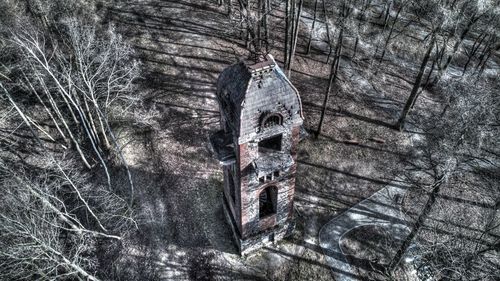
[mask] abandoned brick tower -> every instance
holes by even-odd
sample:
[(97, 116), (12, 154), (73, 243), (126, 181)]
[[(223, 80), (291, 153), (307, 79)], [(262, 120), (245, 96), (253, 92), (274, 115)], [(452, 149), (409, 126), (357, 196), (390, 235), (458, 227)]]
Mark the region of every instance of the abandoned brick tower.
[(242, 61), (227, 68), (221, 74), (217, 83), (217, 98), (220, 107), (221, 129), (210, 137), (215, 155), (222, 165), (224, 177), (224, 211), (232, 230), (241, 254), (245, 254), (253, 250), (281, 239), (291, 233), (294, 227), (293, 214), (293, 203), (296, 167), (296, 155), (300, 130), (303, 120), (301, 102), (298, 92), (286, 77), (270, 54), (264, 60), (256, 63)]

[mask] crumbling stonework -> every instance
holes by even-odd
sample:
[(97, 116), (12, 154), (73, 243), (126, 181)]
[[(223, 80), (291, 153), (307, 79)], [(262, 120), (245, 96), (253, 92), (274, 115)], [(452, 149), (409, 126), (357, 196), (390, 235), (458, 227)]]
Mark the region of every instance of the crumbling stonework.
[(245, 254), (289, 235), (293, 230), (293, 198), (294, 194), (297, 150), (300, 128), (303, 121), (301, 101), (298, 92), (286, 77), (274, 60), (269, 54), (264, 61), (256, 63), (242, 61), (225, 69), (221, 74), (217, 83), (217, 99), (219, 103), (221, 119), (221, 130), (212, 135), (210, 139), (215, 155), (222, 165), (224, 176), (224, 210), (232, 229), (241, 254)]

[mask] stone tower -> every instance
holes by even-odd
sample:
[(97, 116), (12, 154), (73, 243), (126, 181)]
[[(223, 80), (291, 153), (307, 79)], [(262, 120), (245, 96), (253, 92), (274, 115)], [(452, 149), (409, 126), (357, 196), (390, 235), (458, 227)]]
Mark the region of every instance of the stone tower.
[(221, 74), (217, 82), (217, 98), (220, 109), (221, 130), (213, 134), (210, 138), (214, 154), (220, 162), (223, 170), (224, 178), (223, 206), (225, 214), (232, 228), (240, 253), (244, 254), (281, 239), (291, 233), (294, 227), (293, 214), (293, 206), (296, 166), (296, 156), (300, 130), (303, 121), (301, 101), (297, 90), (286, 77), (271, 55), (268, 55), (263, 62), (253, 63), (242, 61), (227, 68)]

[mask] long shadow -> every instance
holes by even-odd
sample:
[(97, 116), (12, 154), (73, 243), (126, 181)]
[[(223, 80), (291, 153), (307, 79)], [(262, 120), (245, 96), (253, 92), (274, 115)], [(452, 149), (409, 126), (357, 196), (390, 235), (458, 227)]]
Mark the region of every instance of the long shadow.
[[(479, 235), (483, 234), (483, 230), (475, 228), (465, 225), (463, 225), (440, 219), (432, 218), (428, 218), (428, 220), (434, 221), (440, 223), (453, 226), (454, 227), (466, 229), (469, 231), (479, 233)], [(491, 233), (485, 233), (484, 236), (489, 236), (493, 237), (497, 239), (500, 238), (500, 236), (499, 234)]]
[[(489, 246), (492, 244), (488, 241), (475, 237), (471, 237), (463, 234), (442, 229), (438, 229), (434, 227), (429, 227), (425, 225), (422, 225), (420, 229), (434, 232), (437, 234), (447, 235), (447, 236), (465, 240), (487, 246)], [(434, 220), (435, 219), (427, 218), (430, 220)]]
[(224, 60), (213, 58), (206, 57), (202, 56), (184, 55), (179, 53), (176, 53), (168, 52), (160, 50), (148, 48), (141, 46), (135, 45), (134, 48), (137, 49), (141, 50), (145, 52), (150, 52), (177, 58), (193, 59), (194, 60), (201, 61), (205, 61), (209, 62), (223, 65), (227, 65), (231, 63), (231, 61)]
[[(299, 182), (296, 187), (296, 193), (295, 200), (299, 205), (305, 208), (314, 208), (315, 211), (318, 207), (326, 209), (329, 213), (333, 211), (339, 213), (341, 213), (361, 200), (362, 198), (358, 196), (350, 194), (344, 193), (339, 192), (335, 190), (323, 188), (317, 189), (304, 187), (303, 183)], [(314, 186), (321, 186), (321, 184), (315, 184), (316, 181), (313, 179), (309, 179), (314, 182), (307, 184)], [(317, 200), (312, 200), (308, 198), (312, 196), (319, 199)]]
[(478, 202), (466, 199), (454, 197), (442, 194), (437, 194), (436, 196), (437, 198), (441, 198), (447, 200), (454, 201), (454, 202), (466, 204), (474, 206), (479, 207), (486, 209), (494, 210), (496, 209), (494, 204), (489, 204), (481, 202)]
[(396, 130), (397, 129), (395, 125), (393, 124), (391, 124), (381, 120), (374, 119), (360, 115), (350, 112), (346, 110), (345, 110), (338, 111), (339, 114), (352, 118), (365, 122), (380, 126), (383, 126), (392, 129)]
[(300, 160), (296, 162), (309, 166), (327, 170), (333, 172), (338, 173), (352, 177), (371, 182), (381, 185), (390, 185), (403, 188), (407, 188), (409, 186), (398, 184), (392, 183), (384, 180), (371, 178), (348, 172), (333, 168), (324, 166), (319, 164), (312, 163)]
[[(292, 75), (294, 73), (302, 75), (308, 77), (316, 79), (324, 80), (324, 77), (312, 75), (312, 74), (297, 70), (293, 69), (292, 71)], [(283, 61), (280, 59), (275, 58), (276, 62), (281, 63), (279, 64), (283, 65)]]
[[(162, 87), (166, 86), (177, 87), (181, 87), (181, 89), (187, 89), (191, 91), (200, 92), (206, 90), (211, 90), (215, 89), (215, 84), (214, 80), (210, 79), (202, 79), (199, 77), (194, 78), (188, 77), (185, 72), (175, 75), (165, 73), (153, 70), (145, 71), (145, 77), (142, 82), (148, 86), (155, 86)], [(187, 83), (187, 85), (183, 85), (181, 82)], [(196, 89), (198, 88), (205, 88), (203, 89)]]
[(150, 58), (138, 57), (135, 58), (140, 59), (149, 62), (154, 63), (165, 66), (171, 66), (176, 68), (177, 69), (184, 69), (190, 71), (196, 71), (200, 73), (204, 73), (206, 74), (214, 77), (214, 81), (216, 81), (216, 76), (217, 70), (215, 69), (209, 69), (196, 66), (188, 65), (181, 65), (174, 63), (168, 63), (165, 61), (158, 60)]
[(201, 108), (196, 108), (189, 106), (182, 105), (164, 102), (156, 101), (156, 104), (162, 105), (167, 107), (171, 107), (182, 108), (191, 110), (199, 112), (198, 111), (211, 113), (214, 114), (209, 117), (214, 117), (218, 116), (219, 112), (219, 111), (210, 110)]
[[(330, 188), (326, 189), (327, 188), (322, 188), (318, 190), (317, 189), (298, 187), (300, 188), (296, 188), (296, 190), (306, 195), (308, 195), (323, 199), (324, 200), (330, 200), (337, 201), (343, 204), (350, 206), (354, 203), (352, 202), (357, 202), (360, 200), (365, 199), (359, 196), (346, 193), (339, 192), (334, 189)], [(351, 199), (354, 201), (341, 201), (343, 200), (338, 201), (340, 196), (341, 197), (346, 197)], [(323, 191), (325, 192), (320, 192), (319, 190)], [(317, 181), (312, 180), (316, 183)]]
[[(178, 46), (192, 48), (210, 51), (214, 53), (217, 53), (233, 55), (235, 60), (239, 58), (236, 54), (236, 53), (233, 48), (233, 52), (229, 52), (228, 50), (212, 48), (212, 47), (196, 45), (187, 43), (179, 42), (177, 40), (167, 41), (162, 40), (158, 38), (154, 42), (161, 45), (162, 44), (176, 45)], [(232, 47), (223, 46), (226, 48), (230, 48)]]
[(350, 145), (354, 145), (357, 147), (364, 148), (379, 152), (384, 153), (392, 154), (396, 156), (403, 157), (409, 156), (407, 155), (409, 154), (404, 154), (376, 147), (367, 145), (360, 143), (356, 144), (352, 144), (346, 141), (342, 141), (335, 139), (332, 137), (324, 135), (323, 137), (329, 140), (334, 143)]
[[(197, 4), (185, 1), (179, 0), (171, 1), (173, 0), (162, 0), (160, 1), (154, 1), (154, 5), (153, 3), (149, 4), (149, 5), (142, 2), (140, 3), (129, 3), (128, 6), (132, 6), (130, 7), (136, 6), (140, 8), (144, 8), (146, 6), (157, 9), (166, 8), (172, 8), (176, 6), (182, 6), (191, 8), (193, 10), (197, 10), (214, 13), (219, 14), (220, 14), (220, 11), (212, 5), (205, 4), (205, 5), (201, 4)], [(174, 5), (161, 5), (165, 3), (172, 4)]]
[[(341, 271), (341, 270), (335, 268), (329, 267), (329, 266), (314, 260), (307, 259), (299, 256), (282, 251), (273, 248), (267, 247), (265, 247), (266, 250), (273, 253), (287, 257), (288, 257), (295, 260), (299, 260), (304, 262), (331, 270), (351, 277), (359, 280), (363, 280), (359, 276), (350, 272)], [(345, 262), (344, 256), (342, 253), (330, 251), (326, 250), (330, 253), (327, 254), (331, 257)]]
[[(148, 14), (144, 11), (144, 7), (140, 6), (141, 11), (139, 12), (136, 10), (127, 10), (119, 8), (113, 7), (107, 8), (112, 12), (131, 15), (135, 18), (141, 17), (142, 19), (146, 19), (151, 20), (158, 23), (180, 28), (184, 28), (191, 31), (199, 31), (200, 28), (209, 31), (215, 32), (215, 34), (222, 33), (223, 29), (217, 29), (211, 26), (198, 22), (194, 22), (187, 20), (184, 18), (175, 18)], [(206, 15), (206, 13), (203, 14)]]
[(168, 83), (164, 83), (163, 87), (158, 85), (156, 86), (163, 89), (155, 90), (143, 99), (146, 103), (150, 103), (154, 101), (159, 100), (166, 97), (170, 97), (174, 95), (183, 96), (192, 98), (196, 98), (212, 100), (216, 101), (216, 98), (214, 97), (201, 94), (197, 94), (196, 92), (205, 93), (211, 90), (197, 90), (187, 87), (179, 85), (180, 86), (173, 85)]
[[(397, 129), (395, 125), (381, 120), (374, 119), (364, 116), (353, 113), (346, 110), (340, 110), (334, 109), (330, 107), (327, 107), (327, 112), (334, 115), (335, 116), (344, 116), (359, 120), (368, 123), (389, 128), (395, 130)], [(321, 106), (316, 104), (311, 103), (306, 101), (303, 101), (303, 106), (309, 106), (307, 107), (317, 108), (321, 109)]]
[[(113, 21), (129, 26), (146, 30), (156, 30), (164, 32), (172, 32), (178, 34), (183, 34), (201, 36), (208, 38), (215, 38), (237, 46), (244, 47), (240, 41), (231, 39), (231, 36), (227, 36), (227, 30), (219, 30), (209, 26), (198, 23), (176, 18), (161, 17), (145, 13), (110, 7), (109, 10)], [(138, 16), (148, 19), (149, 23), (133, 20)], [(119, 17), (118, 16), (128, 15), (130, 16), (124, 19)]]

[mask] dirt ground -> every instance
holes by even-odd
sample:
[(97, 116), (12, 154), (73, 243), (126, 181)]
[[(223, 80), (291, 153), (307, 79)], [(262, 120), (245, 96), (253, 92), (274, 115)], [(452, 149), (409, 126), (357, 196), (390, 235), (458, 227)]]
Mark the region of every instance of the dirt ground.
[[(144, 111), (152, 116), (153, 125), (148, 131), (135, 131), (133, 124), (123, 124), (120, 135), (123, 143), (127, 143), (124, 150), (138, 187), (140, 227), (138, 237), (131, 238), (128, 246), (131, 257), (149, 264), (151, 278), (165, 280), (332, 280), (329, 269), (324, 263), (323, 254), (317, 244), (318, 230), (332, 217), (372, 194), (385, 185), (402, 169), (401, 162), (411, 145), (411, 135), (397, 132), (390, 128), (403, 104), (410, 85), (404, 80), (405, 74), (412, 75), (412, 68), (399, 72), (403, 79), (392, 73), (382, 73), (374, 78), (366, 69), (370, 46), (361, 43), (357, 60), (351, 62), (344, 58), (341, 64), (341, 86), (334, 90), (322, 133), (318, 140), (307, 139), (300, 144), (299, 151), (295, 205), (298, 228), (293, 237), (244, 258), (239, 257), (231, 239), (230, 227), (225, 221), (222, 211), (221, 169), (209, 153), (207, 137), (210, 133), (218, 128), (218, 113), (214, 86), (219, 73), (229, 65), (248, 55), (238, 32), (234, 27), (237, 21), (228, 18), (225, 10), (213, 1), (179, 0), (109, 1), (99, 9), (105, 23), (113, 24), (135, 49), (143, 70), (137, 92), (144, 104)], [(330, 66), (325, 61), (321, 41), (314, 41), (312, 55), (303, 55), (307, 26), (302, 23), (295, 66), (291, 79), (300, 92), (303, 103), (306, 129), (312, 131), (316, 129)], [(271, 18), (273, 26), (272, 54), (280, 62), (282, 57), (283, 7), (277, 7)], [(359, 145), (347, 144), (348, 139), (358, 139)], [(310, 22), (310, 15), (306, 15), (303, 22)]]

